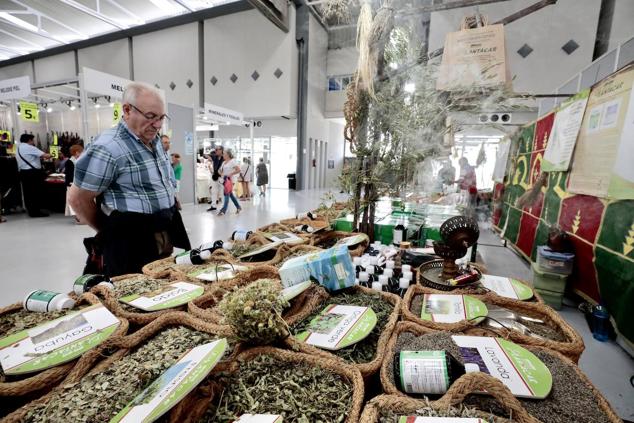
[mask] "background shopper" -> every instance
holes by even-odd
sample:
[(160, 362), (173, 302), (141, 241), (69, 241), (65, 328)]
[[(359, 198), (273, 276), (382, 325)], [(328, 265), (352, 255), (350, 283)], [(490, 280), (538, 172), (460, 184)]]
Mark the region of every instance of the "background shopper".
[(30, 217), (45, 217), (50, 215), (41, 210), (41, 200), (43, 195), (45, 174), (42, 168), (41, 159), (48, 160), (51, 156), (35, 147), (35, 137), (31, 134), (22, 134), (20, 138), (20, 143), (17, 147), (17, 152), (16, 156), (22, 187), (25, 206)]
[(224, 201), (223, 206), (218, 215), (224, 215), (228, 208), (230, 198), (237, 210), (236, 214), (240, 213), (241, 207), (233, 191), (233, 187), (236, 181), (238, 173), (240, 175), (240, 167), (238, 161), (234, 159), (234, 155), (232, 149), (228, 149), (224, 151), (222, 167), (221, 165), (219, 172), (222, 178), (224, 187)]
[(242, 196), (239, 198), (246, 200), (250, 200), (252, 196), (250, 190), (250, 185), (252, 181), (253, 177), (253, 169), (249, 158), (244, 157), (240, 173), (239, 178), (242, 188)]
[(265, 163), (263, 158), (260, 158), (256, 170), (256, 183), (260, 191), (260, 196), (265, 196), (266, 192), (266, 186), (268, 183), (268, 171)]

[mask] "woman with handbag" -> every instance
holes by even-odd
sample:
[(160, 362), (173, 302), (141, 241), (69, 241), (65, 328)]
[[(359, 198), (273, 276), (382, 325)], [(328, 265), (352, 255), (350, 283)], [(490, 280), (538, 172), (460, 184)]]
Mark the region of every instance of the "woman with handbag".
[(252, 173), (251, 163), (249, 159), (245, 157), (242, 164), (239, 178), (241, 185), (243, 195), (239, 198), (242, 200), (250, 200), (252, 197), (250, 190), (250, 184), (252, 180)]
[(224, 201), (223, 206), (218, 215), (221, 216), (225, 214), (228, 208), (230, 198), (236, 208), (236, 214), (239, 214), (242, 209), (233, 191), (233, 187), (237, 175), (240, 174), (240, 166), (237, 160), (234, 159), (234, 155), (232, 149), (225, 149), (223, 156), (224, 160), (219, 170), (220, 175), (223, 179), (224, 191)]

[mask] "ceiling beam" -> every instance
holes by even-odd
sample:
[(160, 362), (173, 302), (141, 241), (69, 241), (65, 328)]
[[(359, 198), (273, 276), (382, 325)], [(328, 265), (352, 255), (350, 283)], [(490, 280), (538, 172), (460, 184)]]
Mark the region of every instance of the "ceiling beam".
[(108, 17), (97, 11), (83, 5), (74, 0), (59, 0), (63, 3), (75, 9), (87, 14), (121, 30), (126, 29), (130, 26), (122, 24)]
[(0, 22), (10, 26), (39, 36), (56, 42), (62, 44), (68, 44), (68, 42), (53, 36), (41, 29), (35, 30), (28, 29), (9, 21), (4, 20), (0, 20)]
[(2, 33), (20, 41), (30, 45), (39, 51), (39, 50), (43, 50), (45, 47), (32, 42), (31, 41), (24, 38), (18, 36), (10, 32), (0, 28), (0, 33)]
[(139, 25), (145, 24), (146, 21), (133, 12), (126, 8), (116, 1), (114, 0), (105, 0), (113, 6), (129, 16)]
[[(19, 5), (25, 8), (27, 12), (33, 14), (37, 17), (38, 21), (38, 29), (48, 34), (47, 32), (42, 29), (41, 18), (44, 18), (59, 25), (72, 32), (76, 34), (83, 39), (87, 38), (87, 36), (74, 28), (30, 6), (29, 6), (18, 0), (9, 0), (14, 3)], [(67, 42), (61, 41), (59, 41), (65, 43)]]
[(41, 88), (37, 90), (39, 91), (37, 92), (43, 92), (47, 93), (54, 94), (67, 97), (78, 99), (80, 99), (80, 96), (72, 94), (65, 93), (47, 88)]
[(174, 0), (175, 2), (181, 6), (186, 9), (190, 12), (195, 12), (196, 10), (188, 5), (185, 1), (181, 0)]
[(397, 16), (403, 16), (435, 12), (446, 10), (457, 9), (455, 8), (473, 7), (492, 3), (496, 3), (510, 0), (457, 0), (451, 2), (435, 4), (412, 8), (411, 9), (396, 13)]

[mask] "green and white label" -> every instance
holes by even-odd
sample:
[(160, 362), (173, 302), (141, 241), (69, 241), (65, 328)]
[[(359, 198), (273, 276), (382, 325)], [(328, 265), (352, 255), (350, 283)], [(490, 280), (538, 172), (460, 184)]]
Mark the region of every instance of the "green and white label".
[(286, 301), (290, 301), (292, 299), (296, 297), (311, 287), (312, 283), (311, 281), (307, 281), (296, 285), (282, 289), (281, 295)]
[(237, 276), (238, 273), (247, 270), (247, 267), (238, 265), (222, 264), (214, 264), (188, 273), (188, 276), (196, 278), (205, 281), (212, 282), (231, 279)]
[(262, 245), (260, 248), (254, 250), (240, 256), (239, 259), (243, 259), (255, 256), (268, 251), (276, 248), (280, 246), (283, 242), (281, 241), (276, 241), (271, 243)]
[(523, 347), (501, 338), (466, 336), (455, 336), (451, 338), (460, 348), (465, 363), (477, 364), (481, 371), (487, 373), (503, 382), (515, 396), (521, 397), (542, 399), (547, 397), (552, 388), (552, 376), (549, 370), (540, 359)]
[(278, 242), (285, 243), (289, 245), (295, 245), (303, 243), (304, 239), (290, 232), (277, 232), (273, 233), (266, 233), (265, 236), (268, 239), (274, 242)]
[(198, 346), (192, 349), (168, 369), (110, 421), (110, 423), (122, 422), (127, 423), (146, 423), (153, 422), (168, 411), (179, 402), (205, 378), (221, 359), (227, 347), (227, 339), (222, 339)]
[(477, 323), (481, 321), (487, 316), (488, 312), (485, 304), (481, 301), (473, 297), (465, 295), (445, 294), (425, 294), (423, 301), (420, 319), (440, 323), (454, 323), (467, 320)]
[(400, 416), (398, 422), (399, 423), (488, 423), (487, 421), (479, 418), (470, 418), (448, 417), (431, 417), (409, 416)]
[(284, 418), (280, 415), (259, 414), (244, 414), (237, 420), (233, 423), (282, 423)]
[(449, 370), (447, 364), (447, 357), (445, 351), (401, 351), (399, 362), (401, 385), (406, 393), (423, 394), (442, 394), (446, 393), (451, 383), (449, 376)]
[(368, 239), (367, 235), (363, 234), (358, 234), (356, 235), (355, 235), (343, 238), (337, 241), (335, 245), (345, 245), (349, 247), (354, 246), (358, 244), (368, 240)]
[(504, 297), (521, 300), (528, 300), (532, 298), (534, 294), (531, 288), (525, 284), (517, 280), (512, 278), (489, 275), (483, 274), (480, 283), (486, 288), (492, 291), (498, 295)]
[(338, 350), (354, 344), (360, 341), (369, 335), (376, 325), (377, 321), (376, 315), (372, 309), (368, 307), (341, 305), (329, 305), (323, 310), (321, 314), (312, 320), (307, 331), (298, 334), (297, 338), (305, 343), (325, 349), (330, 350)]
[(177, 307), (187, 303), (192, 300), (202, 295), (204, 291), (203, 287), (195, 284), (184, 282), (175, 282), (166, 285), (156, 291), (142, 294), (135, 294), (120, 298), (119, 301), (130, 305), (145, 311), (155, 311)]
[(22, 331), (0, 340), (0, 364), (5, 374), (10, 375), (15, 375), (40, 371), (71, 361), (106, 340), (119, 326), (120, 322), (110, 311), (101, 304), (97, 304), (27, 330)]

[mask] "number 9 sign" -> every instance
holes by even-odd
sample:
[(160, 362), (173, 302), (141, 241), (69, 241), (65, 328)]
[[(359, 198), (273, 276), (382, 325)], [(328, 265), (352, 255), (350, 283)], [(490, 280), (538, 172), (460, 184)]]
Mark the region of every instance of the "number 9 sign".
[(122, 104), (118, 102), (114, 104), (113, 111), (113, 126), (117, 124), (118, 124), (119, 121), (123, 113), (122, 110)]

